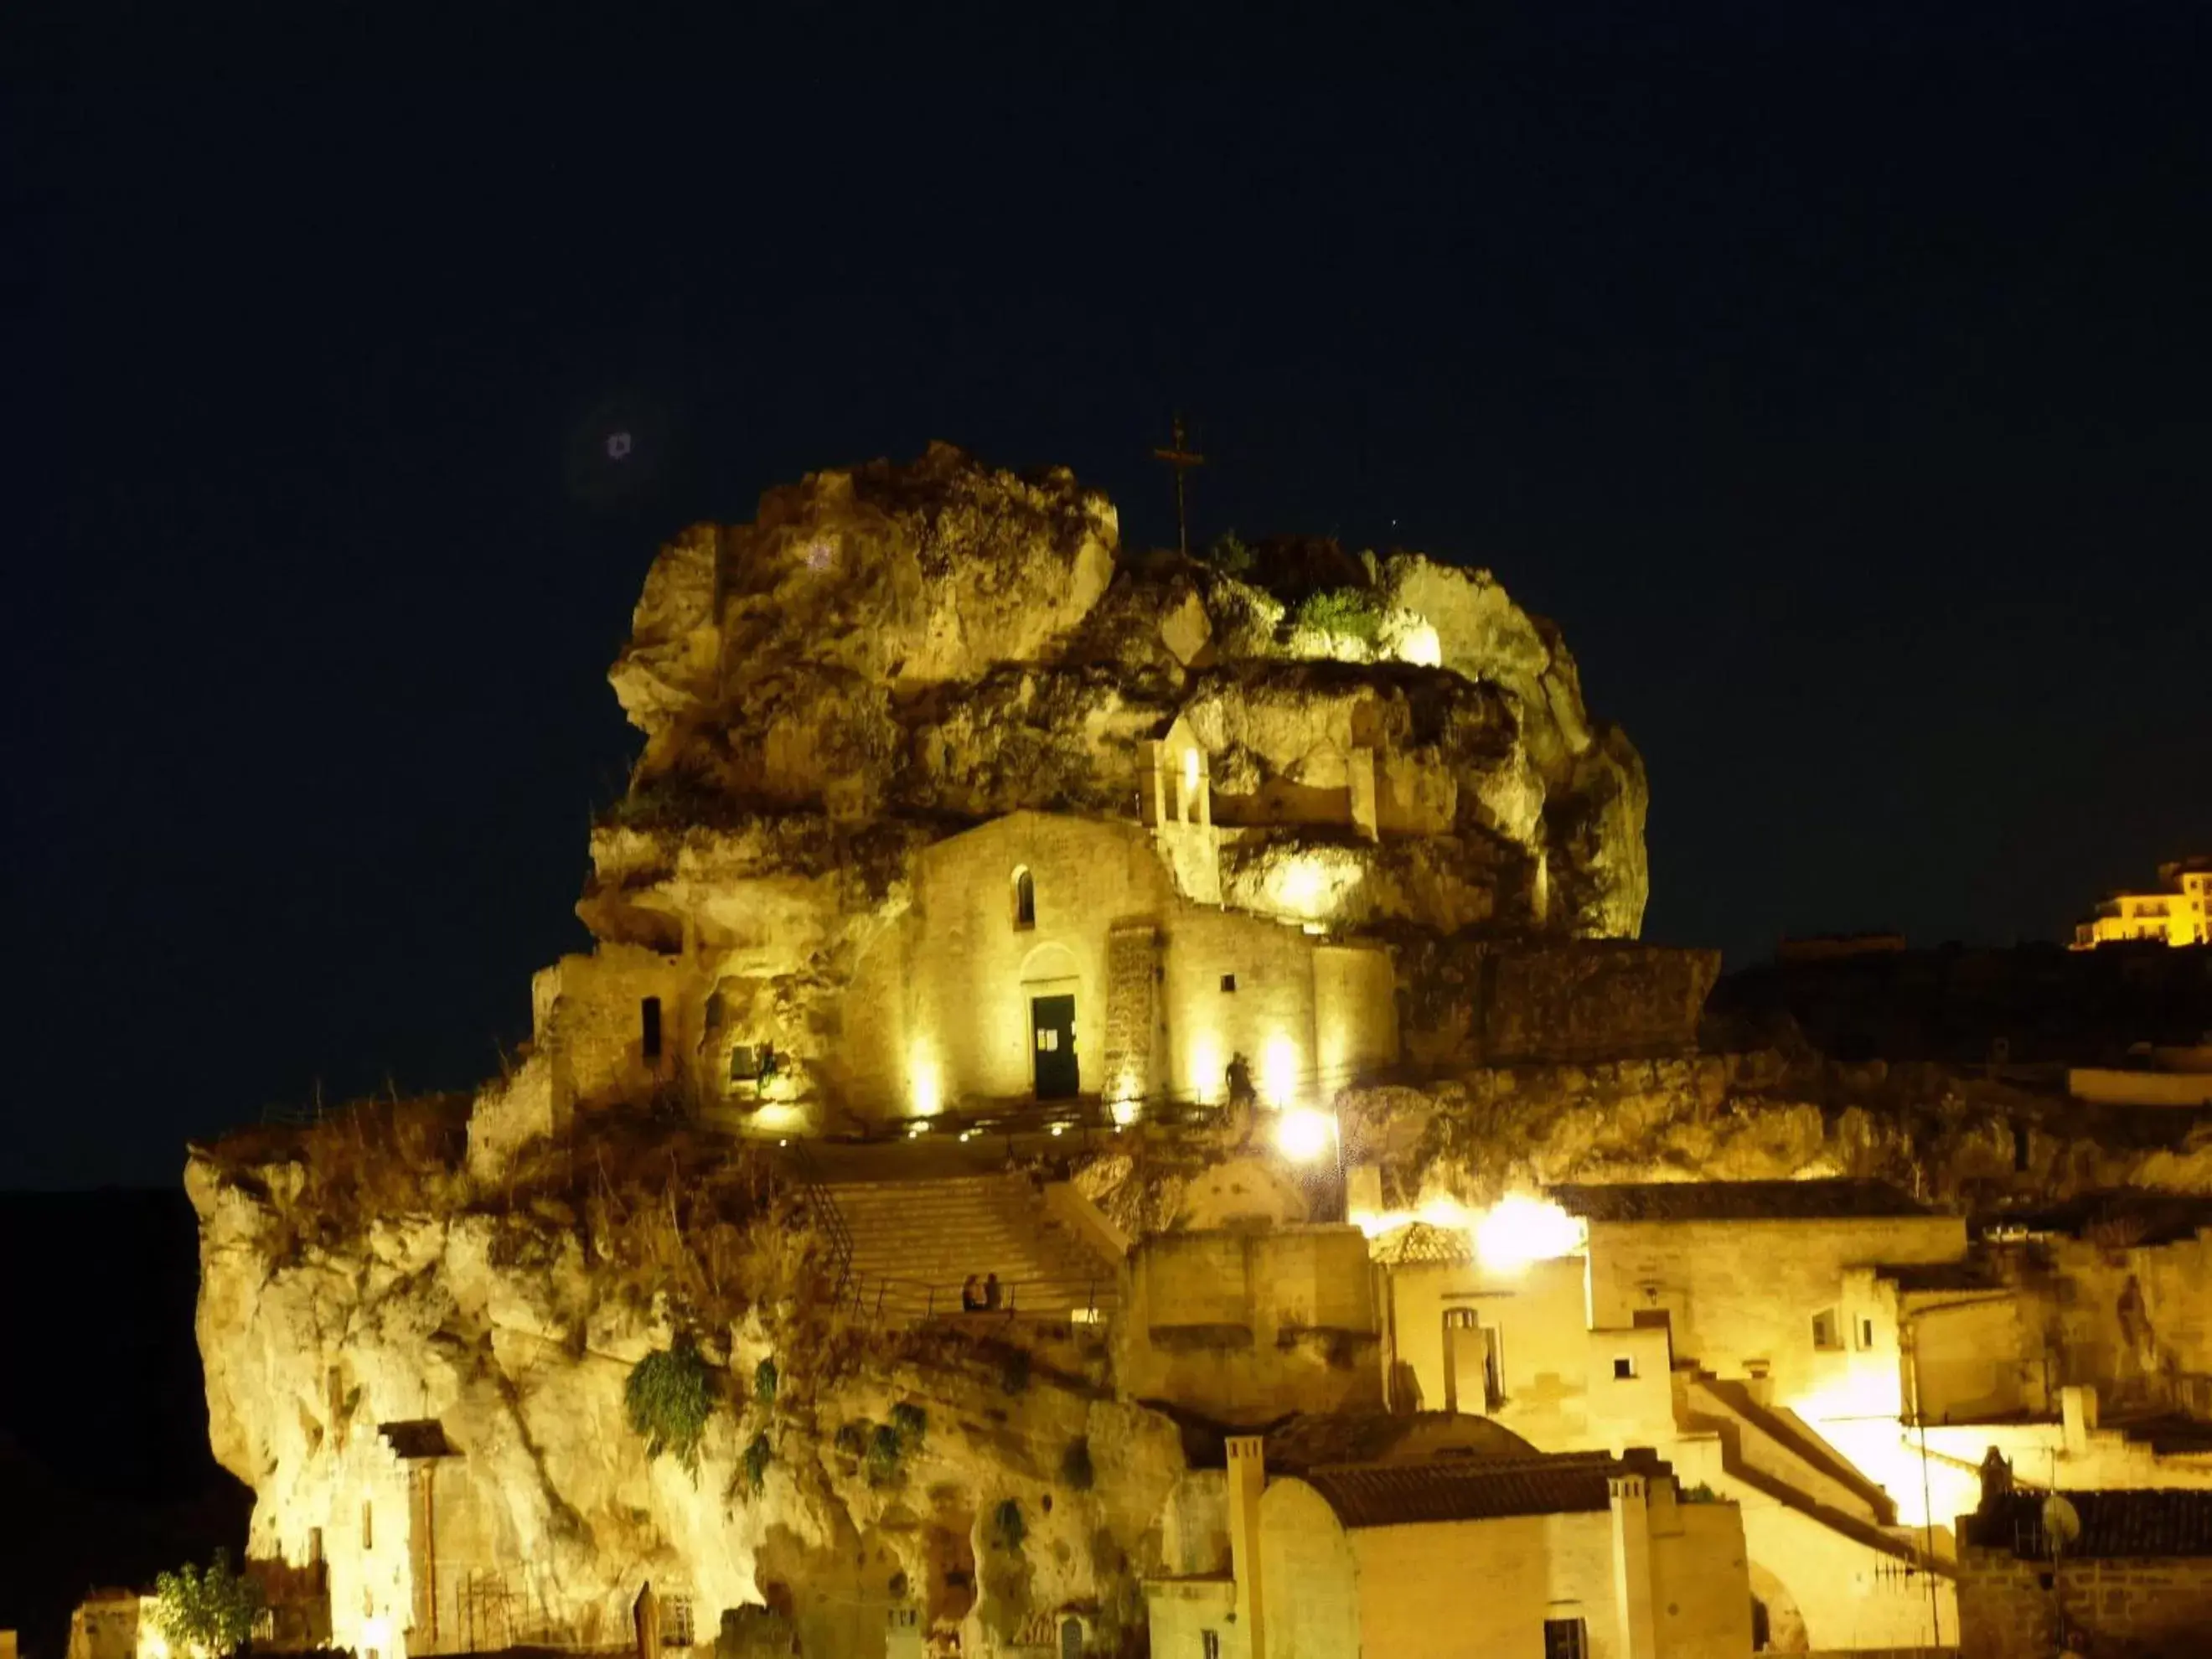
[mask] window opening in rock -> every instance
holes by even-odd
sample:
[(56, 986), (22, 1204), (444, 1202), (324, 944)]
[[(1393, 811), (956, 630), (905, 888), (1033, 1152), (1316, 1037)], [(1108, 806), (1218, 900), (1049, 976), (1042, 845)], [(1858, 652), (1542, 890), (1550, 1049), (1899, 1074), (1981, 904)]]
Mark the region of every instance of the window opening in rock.
[(369, 1501), (363, 1501), (362, 1511), (362, 1547), (365, 1551), (374, 1548), (374, 1530), (373, 1505)]
[(1840, 1350), (1844, 1346), (1837, 1310), (1832, 1308), (1817, 1311), (1812, 1318), (1813, 1343), (1816, 1349), (1825, 1351)]
[(1632, 1380), (1636, 1375), (1633, 1358), (1630, 1356), (1617, 1356), (1613, 1360), (1613, 1376), (1616, 1380)]
[(1860, 1321), (1860, 1345), (1863, 1350), (1872, 1350), (1875, 1345), (1874, 1322), (1871, 1318), (1863, 1316)]
[(1237, 977), (1234, 973), (1221, 975), (1219, 983), (1219, 990), (1225, 994), (1234, 994), (1237, 988)]
[(1588, 1659), (1589, 1652), (1585, 1620), (1579, 1617), (1569, 1619), (1547, 1620), (1544, 1624), (1544, 1659)]
[(659, 997), (647, 997), (641, 1001), (641, 1034), (642, 1056), (648, 1060), (659, 1060), (662, 1052), (662, 1005)]
[(732, 1081), (753, 1081), (758, 1079), (762, 1069), (761, 1051), (757, 1046), (751, 1044), (735, 1044), (730, 1051), (729, 1076)]
[(308, 1538), (308, 1560), (311, 1565), (319, 1565), (324, 1562), (324, 1546), (322, 1528), (310, 1528)]
[(1219, 1634), (1212, 1629), (1201, 1632), (1202, 1659), (1219, 1659), (1222, 1652)]
[(1024, 866), (1018, 866), (1014, 872), (1012, 884), (1013, 909), (1013, 925), (1017, 930), (1030, 929), (1036, 926), (1036, 899), (1034, 881), (1030, 872)]

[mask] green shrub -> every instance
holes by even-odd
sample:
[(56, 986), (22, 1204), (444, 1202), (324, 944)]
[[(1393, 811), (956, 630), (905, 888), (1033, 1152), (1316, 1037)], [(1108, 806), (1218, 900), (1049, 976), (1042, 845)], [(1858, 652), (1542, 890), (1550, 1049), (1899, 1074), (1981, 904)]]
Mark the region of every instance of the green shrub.
[(886, 1424), (876, 1426), (870, 1438), (865, 1459), (866, 1473), (871, 1486), (892, 1485), (900, 1476), (905, 1444), (896, 1428)]
[(1002, 1362), (1000, 1382), (1003, 1392), (1010, 1395), (1018, 1395), (1026, 1392), (1030, 1381), (1031, 1358), (1027, 1351), (1017, 1348), (1008, 1350)]
[(1242, 576), (1250, 572), (1255, 562), (1251, 550), (1231, 529), (1214, 539), (1204, 554), (1205, 562), (1223, 574), (1232, 576)]
[(773, 1459), (773, 1451), (765, 1431), (756, 1434), (746, 1448), (743, 1456), (743, 1463), (747, 1486), (753, 1495), (757, 1496), (763, 1492), (766, 1471)]
[(890, 1414), (890, 1423), (899, 1437), (904, 1448), (909, 1449), (919, 1446), (926, 1435), (927, 1425), (927, 1413), (921, 1407), (908, 1402), (900, 1402), (893, 1407)]
[(837, 1451), (859, 1458), (866, 1454), (875, 1425), (868, 1419), (857, 1419), (841, 1425), (834, 1435), (833, 1443)]
[(235, 1651), (248, 1640), (263, 1601), (258, 1586), (251, 1579), (231, 1571), (227, 1552), (219, 1548), (204, 1572), (187, 1564), (173, 1572), (161, 1572), (155, 1582), (152, 1623), (175, 1651), (219, 1659)]
[(1710, 1484), (1702, 1481), (1693, 1486), (1681, 1489), (1679, 1495), (1683, 1503), (1703, 1504), (1717, 1503), (1722, 1501)]
[(1372, 643), (1377, 635), (1382, 620), (1382, 612), (1371, 595), (1366, 590), (1347, 587), (1315, 592), (1300, 603), (1294, 616), (1298, 628), (1354, 638)]
[(646, 1355), (632, 1370), (625, 1387), (625, 1410), (631, 1430), (647, 1439), (648, 1457), (658, 1457), (664, 1450), (672, 1454), (687, 1470), (696, 1471), (700, 1444), (713, 1407), (713, 1388), (708, 1366), (690, 1336), (679, 1337), (671, 1348)]
[(1001, 1502), (994, 1511), (989, 1531), (989, 1542), (996, 1547), (1006, 1552), (1018, 1552), (1022, 1548), (1026, 1534), (1025, 1521), (1018, 1500), (1009, 1498)]
[(772, 1405), (776, 1399), (780, 1379), (780, 1374), (774, 1358), (763, 1358), (756, 1368), (753, 1378), (753, 1396), (757, 1402), (763, 1406)]
[(1061, 1481), (1073, 1492), (1088, 1492), (1095, 1486), (1096, 1472), (1086, 1437), (1077, 1437), (1069, 1443), (1063, 1452), (1060, 1462)]

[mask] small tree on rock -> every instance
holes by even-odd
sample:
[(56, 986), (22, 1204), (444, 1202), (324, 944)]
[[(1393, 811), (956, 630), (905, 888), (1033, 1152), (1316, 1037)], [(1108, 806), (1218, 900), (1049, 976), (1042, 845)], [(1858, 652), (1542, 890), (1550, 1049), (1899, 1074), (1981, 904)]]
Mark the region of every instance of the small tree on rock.
[(151, 1620), (174, 1651), (200, 1659), (223, 1659), (247, 1642), (263, 1604), (260, 1589), (250, 1577), (232, 1571), (227, 1552), (218, 1549), (204, 1571), (188, 1565), (157, 1576)]

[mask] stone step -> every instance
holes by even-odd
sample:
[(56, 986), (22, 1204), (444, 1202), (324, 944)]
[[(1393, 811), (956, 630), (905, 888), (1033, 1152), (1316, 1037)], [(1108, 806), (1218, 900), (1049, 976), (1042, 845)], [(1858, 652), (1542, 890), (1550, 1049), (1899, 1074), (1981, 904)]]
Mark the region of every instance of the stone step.
[(1048, 1212), (1032, 1182), (1021, 1175), (995, 1174), (912, 1180), (832, 1183), (824, 1189), (849, 1232), (854, 1294), (860, 1304), (902, 1318), (958, 1313), (960, 1288), (969, 1277), (997, 1274), (1005, 1300), (1001, 1311), (1051, 1316), (1118, 1303), (1118, 1263), (1097, 1252)]

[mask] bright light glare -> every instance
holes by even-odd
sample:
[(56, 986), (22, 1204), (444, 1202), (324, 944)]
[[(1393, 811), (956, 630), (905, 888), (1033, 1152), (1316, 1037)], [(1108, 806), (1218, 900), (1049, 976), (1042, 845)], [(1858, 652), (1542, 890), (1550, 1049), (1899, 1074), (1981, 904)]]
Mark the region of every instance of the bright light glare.
[(1193, 1043), (1190, 1063), (1190, 1089), (1197, 1103), (1206, 1106), (1218, 1103), (1221, 1097), (1224, 1076), (1224, 1066), (1218, 1043), (1209, 1036), (1201, 1036)]
[(1298, 1070), (1297, 1048), (1287, 1036), (1278, 1035), (1269, 1039), (1263, 1052), (1261, 1088), (1267, 1103), (1278, 1109), (1289, 1105), (1296, 1095)]
[(1334, 1139), (1334, 1124), (1328, 1114), (1310, 1109), (1299, 1109), (1284, 1112), (1276, 1128), (1277, 1145), (1285, 1156), (1297, 1163), (1314, 1163), (1328, 1152)]
[(1114, 1102), (1110, 1109), (1114, 1124), (1117, 1128), (1127, 1127), (1137, 1122), (1141, 1115), (1141, 1103), (1137, 1098), (1123, 1098)]
[(1506, 1197), (1484, 1214), (1474, 1227), (1474, 1243), (1480, 1259), (1486, 1267), (1516, 1268), (1535, 1261), (1573, 1255), (1583, 1247), (1583, 1230), (1577, 1221), (1555, 1203), (1517, 1194)]
[(1414, 665), (1434, 666), (1441, 665), (1441, 643), (1437, 629), (1425, 621), (1406, 629), (1397, 646), (1397, 653), (1401, 660)]
[(1184, 750), (1182, 767), (1183, 783), (1186, 792), (1194, 794), (1200, 781), (1200, 759), (1197, 750), (1194, 748)]
[(941, 1085), (934, 1058), (926, 1041), (918, 1037), (910, 1047), (908, 1061), (910, 1109), (912, 1115), (919, 1120), (933, 1116), (939, 1111), (942, 1103)]

